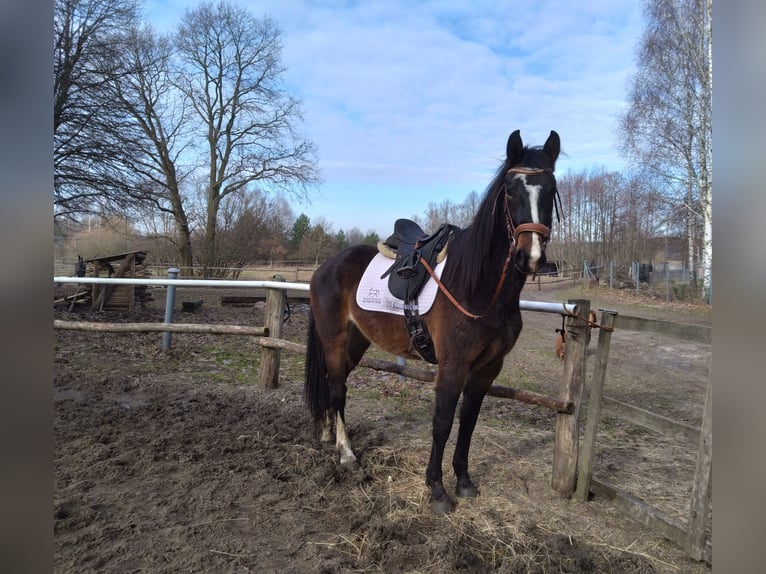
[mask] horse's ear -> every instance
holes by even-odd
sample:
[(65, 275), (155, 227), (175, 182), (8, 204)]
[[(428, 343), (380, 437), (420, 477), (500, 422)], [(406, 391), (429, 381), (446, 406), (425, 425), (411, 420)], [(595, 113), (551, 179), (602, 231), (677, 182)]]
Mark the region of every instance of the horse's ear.
[(544, 145), (543, 150), (544, 154), (548, 157), (553, 165), (555, 165), (556, 160), (560, 152), (560, 140), (559, 136), (555, 130), (551, 130), (550, 134)]
[(507, 144), (507, 148), (506, 152), (507, 156), (507, 166), (515, 166), (521, 159), (523, 152), (523, 145), (519, 130), (515, 130), (510, 135)]

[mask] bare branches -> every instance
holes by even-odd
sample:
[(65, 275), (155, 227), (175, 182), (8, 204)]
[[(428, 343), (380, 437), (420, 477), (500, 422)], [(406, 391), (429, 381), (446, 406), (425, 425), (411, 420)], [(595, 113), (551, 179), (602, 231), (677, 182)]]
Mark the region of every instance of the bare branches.
[(75, 213), (92, 211), (100, 206), (111, 205), (115, 210), (124, 207), (119, 195), (124, 191), (123, 174), (119, 164), (118, 155), (108, 143), (108, 134), (121, 126), (121, 120), (104, 88), (115, 75), (112, 58), (122, 50), (123, 42), (121, 31), (129, 27), (135, 17), (137, 3), (133, 0), (60, 0), (54, 3), (54, 106), (53, 113), (54, 135), (54, 203), (56, 216), (68, 217)]
[(287, 94), (282, 86), (281, 33), (272, 19), (254, 17), (244, 9), (229, 3), (203, 4), (186, 14), (174, 35), (164, 38), (139, 22), (133, 0), (56, 0), (54, 140), (55, 216), (70, 217), (89, 212), (145, 212), (171, 213), (178, 233), (172, 240), (180, 247), (182, 266), (193, 266), (191, 211), (199, 197), (205, 214), (199, 224), (205, 235), (201, 245), (203, 266), (215, 258), (218, 211), (226, 197), (249, 193), (277, 191), (303, 197), (319, 179), (313, 144), (300, 135), (301, 103)]
[(285, 94), (280, 86), (283, 69), (280, 63), (281, 49), (280, 31), (270, 18), (254, 18), (245, 10), (230, 4), (220, 3), (216, 5), (204, 4), (185, 15), (175, 40), (180, 64), (177, 85), (189, 102), (196, 117), (200, 141), (204, 141), (207, 167), (207, 204), (206, 235), (203, 253), (203, 267), (216, 258), (216, 239), (217, 215), (222, 199), (256, 184), (262, 189), (278, 189), (303, 197), (308, 187), (318, 182), (319, 177), (315, 162), (313, 144), (299, 136), (296, 128), (301, 119), (299, 102)]
[[(652, 0), (645, 4), (646, 26), (638, 57), (638, 68), (630, 89), (629, 106), (620, 123), (620, 145), (623, 153), (644, 170), (651, 172), (664, 186), (665, 196), (680, 205), (685, 204), (687, 234), (689, 245), (689, 267), (696, 270), (698, 259), (703, 261), (703, 276), (707, 285), (712, 261), (712, 105), (712, 2), (708, 0)], [(701, 223), (697, 214), (703, 214)]]

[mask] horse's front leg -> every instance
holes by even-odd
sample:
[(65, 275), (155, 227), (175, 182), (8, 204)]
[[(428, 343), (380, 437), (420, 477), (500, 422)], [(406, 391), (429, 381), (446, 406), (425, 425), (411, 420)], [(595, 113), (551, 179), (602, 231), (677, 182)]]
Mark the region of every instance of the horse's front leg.
[(434, 411), (432, 423), (432, 447), (428, 466), (426, 472), (426, 483), (431, 489), (431, 509), (438, 514), (444, 514), (453, 511), (456, 505), (444, 488), (442, 477), (442, 463), (445, 446), (449, 437), (459, 395), (459, 390), (449, 389), (437, 384), (435, 396)]
[(470, 478), (468, 471), (468, 457), (472, 436), (486, 391), (485, 389), (474, 389), (467, 387), (463, 394), (463, 400), (460, 415), (460, 421), (457, 441), (452, 463), (457, 480), (456, 494), (460, 497), (475, 497), (480, 493)]

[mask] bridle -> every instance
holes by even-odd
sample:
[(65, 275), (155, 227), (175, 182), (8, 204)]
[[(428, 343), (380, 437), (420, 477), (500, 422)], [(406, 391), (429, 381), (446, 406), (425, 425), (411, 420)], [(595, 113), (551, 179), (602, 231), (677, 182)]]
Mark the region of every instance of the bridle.
[[(519, 238), (522, 233), (537, 233), (545, 244), (550, 240), (551, 230), (548, 226), (540, 223), (523, 223), (517, 226), (514, 225), (506, 195), (506, 200), (504, 204), (507, 230), (510, 244), (509, 251), (509, 258), (514, 245), (518, 242)], [(506, 171), (506, 175), (538, 175), (547, 173), (550, 174), (554, 171), (549, 168), (540, 168), (514, 167)], [(560, 199), (557, 189), (554, 198), (554, 207), (557, 219), (560, 223), (559, 208), (557, 202), (560, 204)], [(505, 183), (500, 190), (505, 191)]]
[[(500, 192), (505, 193), (504, 209), (509, 243), (509, 248), (502, 272), (491, 301), (483, 314), (479, 315), (470, 312), (463, 307), (446, 288), (424, 258), (421, 262), (438, 286), (448, 299), (458, 310), (469, 318), (478, 319), (486, 317), (499, 296), (506, 277), (507, 271), (514, 254), (514, 249), (522, 233), (537, 233), (545, 244), (550, 240), (551, 230), (547, 225), (539, 223), (522, 223), (515, 227), (508, 203), (508, 197), (505, 184), (500, 187)], [(538, 175), (546, 173), (552, 174), (553, 170), (549, 168), (538, 168), (514, 167), (507, 170), (506, 175)], [(561, 200), (557, 189), (554, 196), (554, 207), (557, 219), (560, 223), (559, 207)]]

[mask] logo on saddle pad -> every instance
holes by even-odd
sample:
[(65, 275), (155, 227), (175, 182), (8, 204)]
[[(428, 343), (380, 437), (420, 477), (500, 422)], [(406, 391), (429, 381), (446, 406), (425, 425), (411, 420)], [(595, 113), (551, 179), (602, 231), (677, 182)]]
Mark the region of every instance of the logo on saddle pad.
[[(404, 316), (404, 300), (395, 297), (388, 288), (388, 277), (380, 278), (391, 266), (392, 260), (379, 253), (377, 253), (366, 269), (360, 281), (356, 294), (356, 302), (364, 310), (385, 312)], [(433, 278), (429, 278), (418, 297), (418, 307), (421, 315), (429, 311), (436, 297), (438, 286)], [(434, 273), (440, 278), (442, 271), (446, 262), (446, 258), (434, 267)]]

